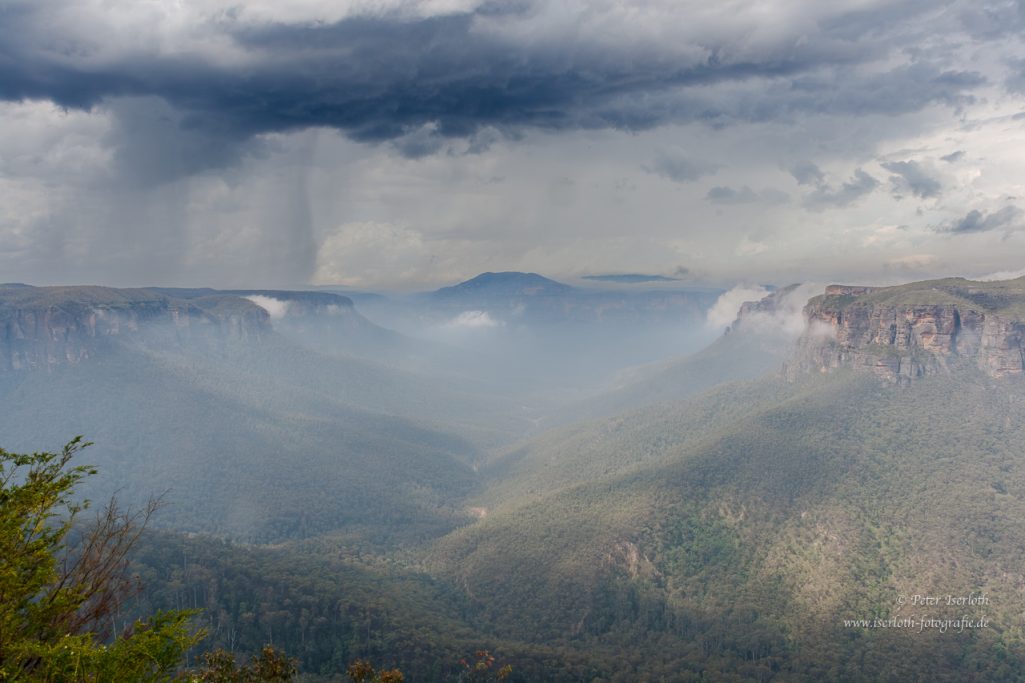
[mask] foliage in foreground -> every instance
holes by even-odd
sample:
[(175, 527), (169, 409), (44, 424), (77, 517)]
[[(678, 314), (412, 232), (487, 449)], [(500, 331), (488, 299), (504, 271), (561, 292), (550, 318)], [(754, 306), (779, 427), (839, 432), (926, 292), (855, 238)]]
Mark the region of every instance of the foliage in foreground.
[(0, 680), (59, 681), (168, 681), (187, 650), (201, 639), (203, 633), (191, 633), (188, 620), (192, 613), (184, 610), (160, 612), (117, 633), (114, 615), (132, 585), (125, 573), (126, 557), (156, 505), (152, 504), (139, 514), (123, 512), (112, 502), (69, 552), (68, 541), (78, 517), (90, 504), (72, 502), (74, 486), (96, 470), (85, 466), (67, 467), (72, 457), (87, 445), (77, 436), (58, 453), (42, 452), (19, 454), (0, 449)]
[(242, 666), (237, 663), (235, 655), (219, 648), (204, 655), (204, 664), (201, 668), (183, 673), (180, 679), (189, 683), (287, 683), (294, 680), (297, 673), (297, 662), (270, 645), (263, 647), (261, 654)]
[[(190, 621), (200, 610), (160, 610), (128, 627), (116, 628), (123, 601), (139, 587), (128, 575), (128, 553), (135, 547), (157, 504), (153, 502), (138, 514), (123, 511), (112, 501), (85, 531), (76, 521), (91, 503), (75, 503), (72, 496), (77, 483), (96, 472), (89, 466), (68, 466), (73, 456), (88, 445), (78, 436), (57, 453), (16, 454), (0, 449), (0, 681), (179, 682), (196, 683), (287, 683), (296, 679), (298, 661), (269, 645), (245, 664), (238, 663), (235, 655), (221, 648), (204, 654), (201, 667), (182, 669), (185, 653), (207, 635), (205, 630), (194, 631)], [(356, 683), (400, 683), (406, 679), (399, 669), (377, 670), (365, 660), (356, 660), (346, 672)], [(463, 662), (467, 673), (459, 680), (474, 681), (505, 680), (509, 666), (489, 676), (495, 658), (481, 650), (474, 665)]]

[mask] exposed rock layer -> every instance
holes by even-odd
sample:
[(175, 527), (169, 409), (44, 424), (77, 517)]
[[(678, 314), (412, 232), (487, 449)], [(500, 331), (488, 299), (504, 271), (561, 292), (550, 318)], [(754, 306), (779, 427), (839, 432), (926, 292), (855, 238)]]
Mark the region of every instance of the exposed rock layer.
[(31, 287), (23, 285), (0, 285), (0, 372), (33, 369), (50, 369), (60, 365), (77, 364), (95, 355), (108, 345), (119, 341), (128, 342), (145, 339), (150, 343), (195, 346), (220, 350), (234, 343), (257, 340), (270, 330), (268, 312), (251, 302), (235, 296), (211, 295), (184, 300), (146, 289), (116, 289), (100, 287)]
[(798, 344), (798, 349), (787, 369), (788, 376), (810, 371), (826, 372), (843, 367), (865, 370), (892, 381), (909, 382), (923, 375), (949, 371), (956, 367), (973, 366), (994, 378), (1023, 375), (1025, 367), (1025, 279), (994, 283), (974, 282), (958, 278), (886, 288), (831, 286), (821, 295), (810, 300), (804, 310), (807, 327)]

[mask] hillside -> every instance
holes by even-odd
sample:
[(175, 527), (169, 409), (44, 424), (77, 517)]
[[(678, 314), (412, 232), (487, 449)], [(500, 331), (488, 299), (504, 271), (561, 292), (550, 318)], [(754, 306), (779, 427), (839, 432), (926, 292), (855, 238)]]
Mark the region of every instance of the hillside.
[[(445, 538), (430, 555), (439, 572), (461, 585), (504, 635), (588, 650), (613, 648), (652, 657), (646, 670), (763, 678), (786, 674), (788, 681), (926, 676), (933, 680), (1006, 680), (1023, 674), (1021, 565), (1025, 558), (1025, 539), (1017, 522), (1025, 513), (1025, 468), (1017, 446), (1025, 436), (1025, 394), (1019, 380), (993, 381), (976, 372), (927, 379), (911, 387), (883, 386), (870, 376), (843, 373), (787, 384), (776, 378), (723, 387), (685, 403), (612, 418), (531, 442), (490, 466), (491, 486), (475, 503), (490, 510), (486, 518)], [(901, 617), (953, 618), (967, 610), (936, 607), (898, 610), (900, 595), (966, 595), (989, 594), (990, 604), (967, 612), (989, 618), (990, 626), (957, 634), (846, 627), (843, 619)]]

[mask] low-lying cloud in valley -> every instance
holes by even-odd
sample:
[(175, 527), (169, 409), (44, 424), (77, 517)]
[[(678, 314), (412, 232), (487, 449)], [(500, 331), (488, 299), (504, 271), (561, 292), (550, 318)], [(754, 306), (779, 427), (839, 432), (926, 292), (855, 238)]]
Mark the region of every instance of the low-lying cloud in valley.
[(733, 324), (737, 320), (742, 304), (762, 301), (770, 297), (773, 299), (772, 305), (761, 309), (756, 308), (745, 313), (741, 321), (743, 331), (766, 337), (777, 337), (794, 340), (806, 331), (806, 321), (803, 314), (804, 307), (810, 298), (823, 293), (824, 285), (816, 283), (802, 283), (774, 292), (762, 287), (737, 286), (722, 294), (705, 316), (709, 326), (721, 329)]
[(290, 306), (291, 302), (262, 295), (251, 295), (243, 297), (266, 310), (272, 321), (280, 320), (284, 318), (287, 313)]
[(501, 321), (497, 320), (490, 315), (487, 311), (475, 310), (471, 310), (460, 313), (446, 324), (447, 327), (462, 329), (483, 329), (499, 327), (505, 324)]

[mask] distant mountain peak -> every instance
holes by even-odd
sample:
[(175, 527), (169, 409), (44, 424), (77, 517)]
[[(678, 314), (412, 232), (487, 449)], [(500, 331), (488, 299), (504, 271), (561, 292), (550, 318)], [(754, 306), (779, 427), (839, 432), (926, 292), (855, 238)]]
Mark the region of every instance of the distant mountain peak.
[(441, 296), (456, 296), (466, 294), (509, 295), (537, 295), (566, 293), (572, 290), (571, 286), (558, 282), (535, 273), (527, 273), (512, 271), (504, 272), (486, 272), (456, 285), (439, 289), (434, 293)]

